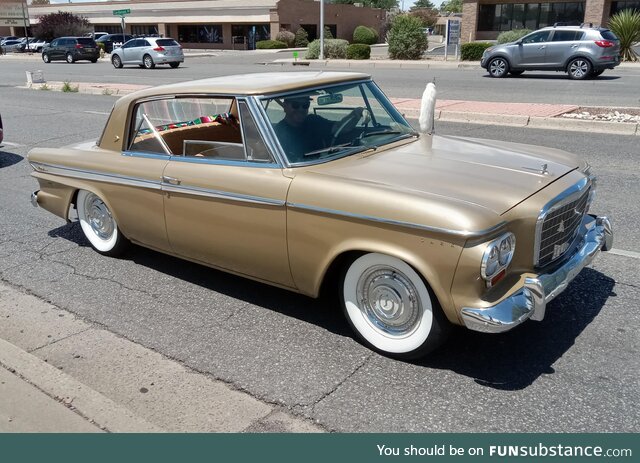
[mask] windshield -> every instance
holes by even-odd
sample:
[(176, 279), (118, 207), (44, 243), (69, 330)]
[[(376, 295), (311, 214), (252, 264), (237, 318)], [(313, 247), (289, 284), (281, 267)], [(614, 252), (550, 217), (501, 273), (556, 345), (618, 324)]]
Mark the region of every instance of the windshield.
[(262, 104), (282, 148), (290, 164), (295, 165), (322, 162), (378, 147), (400, 139), (416, 136), (415, 132), (407, 122), (375, 84), (369, 81), (321, 88), (309, 91), (292, 93), (263, 99)]

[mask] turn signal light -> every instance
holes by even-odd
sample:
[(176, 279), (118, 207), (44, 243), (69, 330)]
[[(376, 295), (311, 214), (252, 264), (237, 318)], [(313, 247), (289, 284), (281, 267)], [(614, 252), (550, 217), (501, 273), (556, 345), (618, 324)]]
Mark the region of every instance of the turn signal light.
[(605, 48), (613, 47), (615, 44), (614, 42), (607, 40), (599, 40), (594, 42), (594, 43), (600, 47)]

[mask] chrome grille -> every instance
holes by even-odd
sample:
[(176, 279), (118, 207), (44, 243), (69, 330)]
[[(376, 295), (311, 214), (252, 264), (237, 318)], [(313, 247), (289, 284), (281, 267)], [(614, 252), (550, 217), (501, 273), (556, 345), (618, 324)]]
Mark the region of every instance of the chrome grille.
[(568, 202), (563, 202), (554, 206), (543, 216), (541, 225), (537, 231), (539, 234), (537, 238), (539, 244), (537, 258), (537, 266), (542, 267), (556, 260), (561, 257), (569, 250), (584, 216), (587, 213), (590, 188), (586, 188), (581, 192), (577, 198), (570, 198)]

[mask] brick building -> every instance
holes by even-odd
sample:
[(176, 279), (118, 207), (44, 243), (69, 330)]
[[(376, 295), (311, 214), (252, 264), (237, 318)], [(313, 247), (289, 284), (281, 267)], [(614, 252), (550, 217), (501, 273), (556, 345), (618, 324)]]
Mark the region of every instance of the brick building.
[[(156, 34), (173, 37), (189, 48), (230, 49), (254, 49), (256, 41), (274, 38), (282, 28), (294, 32), (301, 26), (306, 29), (311, 40), (319, 35), (320, 3), (313, 0), (130, 0), (83, 3), (60, 3), (48, 5), (29, 5), (28, 13), (31, 24), (37, 24), (39, 16), (58, 11), (70, 12), (88, 19), (96, 31), (112, 33), (122, 32), (120, 17), (113, 15), (113, 10), (129, 9), (130, 13), (125, 16), (126, 33), (137, 35)], [(385, 10), (349, 5), (325, 4), (325, 23), (336, 38), (352, 39), (353, 31), (358, 25), (370, 26), (381, 32), (387, 19)], [(7, 27), (6, 35), (24, 35), (23, 31)]]
[(524, 0), (463, 0), (463, 19), (461, 29), (461, 38), (463, 42), (495, 39), (501, 32), (524, 28), (533, 30), (560, 22), (571, 24), (593, 23), (595, 25), (605, 25), (612, 14), (627, 8), (636, 8), (640, 11), (640, 0), (580, 0), (558, 1)]

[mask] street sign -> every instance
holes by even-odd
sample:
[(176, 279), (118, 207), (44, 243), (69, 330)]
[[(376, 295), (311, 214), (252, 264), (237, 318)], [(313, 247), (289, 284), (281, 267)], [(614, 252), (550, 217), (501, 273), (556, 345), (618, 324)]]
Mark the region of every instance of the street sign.
[(447, 20), (448, 44), (457, 44), (459, 40), (460, 34), (460, 21), (452, 20)]
[(112, 12), (114, 16), (123, 16), (131, 13), (131, 10), (129, 9), (122, 9), (118, 10), (113, 10)]

